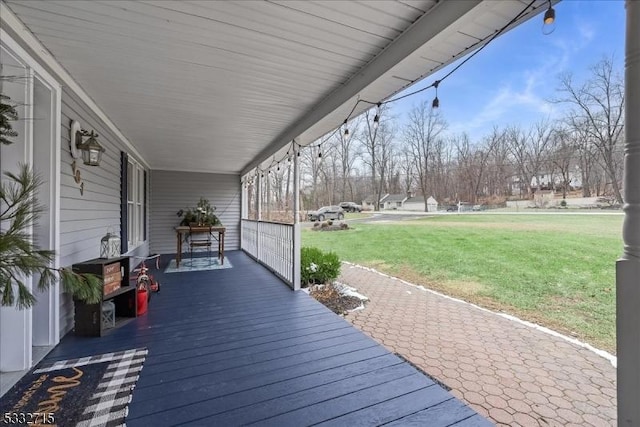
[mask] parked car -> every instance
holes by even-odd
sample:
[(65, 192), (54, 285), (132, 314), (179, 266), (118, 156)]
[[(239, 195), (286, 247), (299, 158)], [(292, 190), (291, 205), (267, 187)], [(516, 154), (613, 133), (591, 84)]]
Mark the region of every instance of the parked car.
[(457, 212), (458, 210), (458, 206), (454, 205), (449, 205), (451, 206), (447, 206), (446, 211), (449, 212)]
[(326, 206), (322, 207), (316, 211), (308, 212), (308, 219), (311, 221), (323, 221), (326, 219), (336, 219), (340, 220), (344, 219), (344, 210), (339, 206)]
[(472, 211), (481, 211), (485, 209), (484, 205), (479, 204), (472, 206)]
[(341, 202), (339, 205), (344, 211), (349, 212), (361, 212), (362, 210), (362, 206), (357, 204), (353, 202)]

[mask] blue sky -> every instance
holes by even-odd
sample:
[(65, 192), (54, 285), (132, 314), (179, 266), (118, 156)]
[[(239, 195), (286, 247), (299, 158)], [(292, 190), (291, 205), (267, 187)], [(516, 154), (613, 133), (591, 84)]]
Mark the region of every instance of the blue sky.
[[(441, 111), (449, 125), (449, 132), (467, 132), (475, 142), (485, 135), (496, 125), (503, 126), (517, 124), (527, 127), (532, 123), (547, 118), (552, 119), (560, 114), (562, 107), (545, 101), (555, 96), (559, 73), (572, 72), (576, 81), (581, 82), (589, 76), (589, 67), (604, 57), (613, 57), (616, 70), (624, 73), (624, 59), (625, 8), (623, 0), (564, 0), (554, 6), (556, 13), (556, 30), (550, 35), (542, 35), (542, 16), (537, 16), (495, 40), (443, 82), (438, 90)], [(393, 105), (393, 113), (402, 122), (411, 107), (425, 99), (432, 100), (435, 92), (431, 89)], [(431, 83), (450, 70), (456, 63), (409, 89), (414, 90)]]

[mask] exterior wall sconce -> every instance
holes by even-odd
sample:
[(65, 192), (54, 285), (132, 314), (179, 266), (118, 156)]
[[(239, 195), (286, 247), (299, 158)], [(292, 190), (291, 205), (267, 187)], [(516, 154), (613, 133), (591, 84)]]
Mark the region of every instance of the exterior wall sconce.
[[(93, 131), (90, 132), (83, 130), (78, 122), (74, 120), (71, 124), (70, 135), (70, 149), (72, 157), (75, 159), (81, 156), (85, 165), (94, 166), (99, 166), (101, 161), (102, 155), (106, 150), (98, 143), (96, 139), (99, 135)], [(83, 141), (83, 137), (89, 137), (84, 143)]]

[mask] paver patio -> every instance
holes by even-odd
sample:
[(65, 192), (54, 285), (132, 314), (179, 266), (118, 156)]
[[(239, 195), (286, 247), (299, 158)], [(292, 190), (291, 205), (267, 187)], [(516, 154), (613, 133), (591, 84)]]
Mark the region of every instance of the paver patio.
[(355, 311), (346, 316), (349, 321), (392, 351), (397, 352), (428, 373), (452, 388), (451, 392), (471, 405), (475, 410), (493, 420), (497, 425), (512, 426), (616, 426), (616, 370), (608, 360), (585, 348), (549, 334), (474, 306), (414, 287), (402, 281), (359, 266), (343, 265), (340, 281), (356, 288), (370, 299), (364, 310)]

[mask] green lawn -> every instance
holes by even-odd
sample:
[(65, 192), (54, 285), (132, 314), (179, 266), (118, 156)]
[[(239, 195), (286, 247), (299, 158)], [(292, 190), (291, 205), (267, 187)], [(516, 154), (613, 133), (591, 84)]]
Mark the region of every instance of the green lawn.
[(356, 224), (352, 230), (335, 232), (304, 231), (302, 235), (303, 245), (334, 251), (344, 260), (372, 267), (390, 274), (493, 309), (500, 309), (571, 335), (612, 352), (615, 348), (615, 262), (622, 252), (621, 230), (623, 215), (457, 215), (453, 214), (396, 223), (376, 224)]

